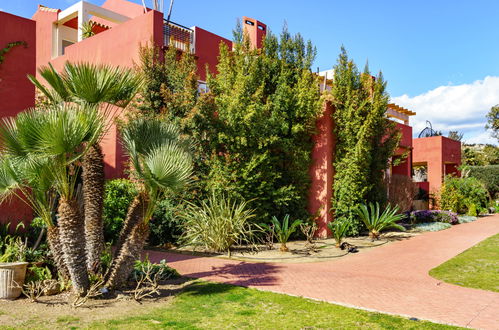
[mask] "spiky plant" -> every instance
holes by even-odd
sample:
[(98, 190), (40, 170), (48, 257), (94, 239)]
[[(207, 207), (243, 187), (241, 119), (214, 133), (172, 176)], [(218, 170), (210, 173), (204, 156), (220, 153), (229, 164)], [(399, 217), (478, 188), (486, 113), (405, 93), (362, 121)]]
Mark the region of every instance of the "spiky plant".
[(75, 291), (80, 294), (84, 294), (89, 288), (89, 281), (87, 271), (83, 222), (76, 200), (76, 183), (80, 167), (77, 162), (86, 153), (88, 145), (91, 145), (101, 138), (104, 126), (104, 117), (93, 107), (66, 103), (61, 105), (54, 105), (46, 109), (31, 110), (18, 114), (16, 118), (7, 119), (1, 131), (6, 152), (16, 157), (20, 161), (24, 161), (28, 163), (38, 160), (45, 160), (52, 177), (52, 186), (55, 192), (60, 196), (58, 208), (58, 225), (64, 260), (69, 272)]
[(124, 284), (132, 271), (135, 260), (139, 257), (149, 233), (149, 222), (155, 209), (157, 201), (167, 192), (171, 192), (181, 188), (187, 183), (192, 171), (192, 163), (187, 144), (183, 142), (176, 127), (170, 124), (162, 122), (157, 119), (140, 119), (127, 124), (122, 131), (123, 144), (129, 156), (131, 165), (131, 173), (137, 186), (138, 194), (129, 209), (114, 255), (113, 261), (106, 277), (106, 285), (112, 288), (118, 287)]
[(336, 247), (340, 247), (342, 242), (344, 238), (347, 234), (351, 224), (347, 220), (343, 219), (344, 220), (336, 220), (332, 222), (328, 223), (328, 227), (331, 231), (335, 240), (336, 244)]
[[(277, 240), (281, 244), (280, 249), (281, 252), (289, 252), (289, 249), (286, 244), (288, 242), (289, 238), (303, 222), (300, 220), (296, 220), (289, 226), (289, 214), (286, 214), (283, 220), (282, 225), (279, 221), (274, 215), (271, 220), (273, 227)], [(270, 226), (266, 224), (261, 225), (268, 230), (270, 230)]]
[[(39, 74), (47, 82), (48, 88), (34, 77), (30, 76), (31, 80), (47, 98), (53, 104), (71, 102), (86, 105), (99, 105), (100, 110), (108, 118), (111, 123), (117, 109), (126, 107), (137, 93), (142, 80), (129, 69), (84, 63), (76, 64), (67, 63), (64, 67), (62, 73), (58, 73), (51, 65), (39, 69)], [(95, 271), (99, 269), (101, 255), (104, 249), (103, 222), (102, 216), (105, 175), (104, 177), (104, 157), (98, 140), (88, 146), (88, 152), (83, 156), (82, 167), (84, 212), (87, 260), (87, 266), (89, 270)]]
[(402, 214), (397, 214), (399, 210), (398, 206), (392, 207), (389, 203), (380, 214), (380, 207), (379, 203), (374, 204), (369, 202), (369, 206), (362, 204), (355, 210), (364, 223), (369, 231), (369, 236), (373, 239), (379, 239), (380, 233), (383, 229), (394, 228), (405, 231), (404, 227), (395, 222), (400, 220), (405, 216)]

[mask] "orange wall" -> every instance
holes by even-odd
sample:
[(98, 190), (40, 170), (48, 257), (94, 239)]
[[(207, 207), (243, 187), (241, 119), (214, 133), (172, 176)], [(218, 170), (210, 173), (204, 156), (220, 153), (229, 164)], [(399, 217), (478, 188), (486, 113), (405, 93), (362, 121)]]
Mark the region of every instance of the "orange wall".
[(330, 233), (327, 224), (333, 220), (331, 209), (332, 188), (334, 171), (333, 170), (333, 152), (335, 149), (335, 142), (333, 134), (334, 125), (332, 120), (333, 108), (332, 103), (326, 102), (323, 107), (323, 114), (316, 122), (317, 132), (313, 138), (314, 144), (312, 152), (312, 163), (309, 172), (312, 180), (309, 195), (308, 211), (313, 215), (317, 215), (316, 221), (318, 225), (318, 231), (315, 236), (322, 237), (327, 237)]
[[(14, 116), (21, 111), (34, 106), (35, 92), (34, 86), (27, 78), (27, 74), (34, 74), (36, 66), (36, 37), (35, 22), (31, 20), (23, 18), (0, 11), (0, 49), (3, 49), (8, 43), (18, 41), (25, 41), (28, 47), (20, 46), (13, 47), (9, 52), (5, 54), (4, 61), (0, 66), (0, 117)], [(11, 222), (11, 229), (20, 221), (26, 222), (32, 218), (32, 211), (20, 199), (15, 198), (0, 205), (0, 222), (4, 223)]]
[[(413, 144), (414, 148), (413, 153), (413, 163), (418, 164), (422, 164), (426, 163), (428, 175), (429, 187), (431, 193), (439, 193), (445, 175), (450, 174), (449, 170), (455, 171), (455, 168), (461, 164), (461, 143), (443, 136), (433, 136), (435, 137), (418, 138), (413, 140)], [(451, 164), (454, 166), (449, 166)]]
[[(111, 29), (98, 34), (66, 48), (65, 55), (58, 57), (50, 61), (57, 70), (61, 70), (65, 62), (88, 62), (98, 64), (106, 64), (125, 67), (132, 67), (136, 64), (140, 64), (139, 51), (140, 45), (144, 46), (153, 42), (160, 47), (163, 43), (163, 14), (156, 11), (151, 11), (121, 24)], [(123, 172), (123, 163), (124, 158), (122, 149), (117, 138), (116, 127), (113, 126), (101, 143), (105, 159), (105, 170), (107, 178), (113, 178), (122, 176)], [(46, 54), (42, 53), (40, 56), (40, 65), (47, 65)], [(46, 24), (45, 14), (43, 17), (43, 24)]]
[(35, 22), (31, 20), (23, 18), (0, 11), (0, 49), (6, 47), (8, 43), (18, 41), (25, 41), (27, 46), (16, 46), (4, 55), (4, 61), (0, 66), (0, 117), (12, 116), (25, 109), (34, 106), (35, 87), (27, 78), (27, 74), (34, 74), (36, 67), (36, 37)]
[(194, 27), (195, 33), (195, 54), (197, 61), (198, 74), (201, 80), (206, 81), (206, 65), (208, 65), (210, 72), (214, 74), (218, 72), (216, 70), (216, 66), (218, 63), (218, 58), (220, 54), (219, 49), (221, 42), (225, 43), (232, 50), (232, 42), (229, 40), (224, 38), (198, 27)]

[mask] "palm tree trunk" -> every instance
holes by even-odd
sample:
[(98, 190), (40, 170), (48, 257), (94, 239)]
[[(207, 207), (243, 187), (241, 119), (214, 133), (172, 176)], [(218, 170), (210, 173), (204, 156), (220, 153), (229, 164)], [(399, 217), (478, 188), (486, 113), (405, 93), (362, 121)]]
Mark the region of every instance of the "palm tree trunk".
[(47, 234), (47, 241), (56, 267), (60, 275), (65, 279), (69, 279), (69, 272), (64, 261), (63, 251), (61, 246), (59, 229), (57, 226), (48, 227)]
[(114, 255), (113, 261), (106, 277), (106, 285), (111, 288), (118, 287), (124, 285), (133, 269), (134, 262), (140, 258), (140, 254), (147, 239), (149, 234), (149, 225), (144, 220), (145, 211), (149, 203), (145, 194), (141, 193), (135, 199), (131, 205), (128, 212), (123, 229), (120, 235), (120, 239)]
[(114, 250), (113, 257), (111, 264), (105, 276), (105, 280), (107, 281), (112, 271), (115, 267), (118, 255), (120, 254), (124, 244), (130, 237), (131, 234), (135, 227), (143, 220), (143, 216), (146, 210), (147, 206), (147, 198), (145, 194), (141, 193), (134, 198), (128, 209), (127, 215), (125, 219), (124, 224)]
[(78, 294), (83, 295), (89, 290), (89, 281), (87, 269), (84, 230), (84, 222), (79, 212), (76, 200), (71, 200), (61, 197), (59, 204), (58, 211), (59, 217), (58, 222), (60, 233), (60, 240), (63, 251), (64, 260), (69, 272), (70, 278), (72, 282), (73, 290)]
[(149, 223), (142, 221), (136, 226), (128, 240), (124, 244), (120, 254), (117, 256), (115, 266), (111, 271), (107, 285), (110, 288), (118, 288), (124, 286), (133, 269), (136, 260), (139, 260), (144, 246), (149, 234)]
[(87, 269), (96, 273), (100, 267), (100, 260), (104, 247), (103, 221), (102, 217), (103, 209), (104, 185), (104, 163), (101, 147), (97, 144), (90, 146), (88, 151), (85, 155), (83, 161), (83, 188), (84, 210), (86, 246), (87, 260)]

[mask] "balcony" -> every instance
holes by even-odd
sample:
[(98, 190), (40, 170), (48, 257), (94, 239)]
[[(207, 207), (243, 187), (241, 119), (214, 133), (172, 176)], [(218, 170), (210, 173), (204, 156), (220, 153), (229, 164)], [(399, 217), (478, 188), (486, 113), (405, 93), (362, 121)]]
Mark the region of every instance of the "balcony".
[(181, 25), (172, 22), (168, 22), (165, 20), (163, 28), (164, 38), (164, 45), (168, 47), (172, 46), (178, 50), (184, 52), (188, 52), (194, 54), (195, 50), (194, 45), (194, 31), (191, 29)]

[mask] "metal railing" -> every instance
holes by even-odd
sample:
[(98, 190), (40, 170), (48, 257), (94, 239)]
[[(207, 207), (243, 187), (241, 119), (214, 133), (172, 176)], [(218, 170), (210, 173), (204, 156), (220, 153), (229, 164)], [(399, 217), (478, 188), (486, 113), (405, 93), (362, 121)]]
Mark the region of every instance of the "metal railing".
[(195, 50), (194, 43), (194, 31), (191, 29), (181, 25), (171, 22), (165, 20), (163, 29), (164, 35), (164, 45), (169, 47), (171, 46), (183, 52), (189, 52), (194, 54)]

